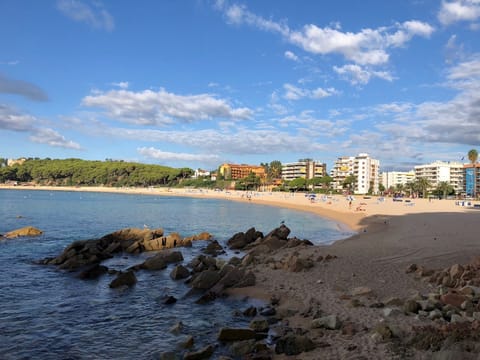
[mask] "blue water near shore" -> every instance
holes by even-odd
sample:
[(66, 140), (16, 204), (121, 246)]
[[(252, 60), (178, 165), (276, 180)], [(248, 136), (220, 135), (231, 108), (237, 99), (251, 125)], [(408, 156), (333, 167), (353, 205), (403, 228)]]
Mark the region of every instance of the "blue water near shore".
[[(252, 304), (259, 305), (254, 300), (220, 299), (209, 305), (195, 305), (195, 296), (186, 296), (189, 289), (185, 284), (171, 280), (169, 276), (171, 268), (154, 272), (140, 271), (136, 273), (139, 282), (130, 289), (110, 289), (108, 285), (113, 278), (108, 274), (95, 281), (81, 281), (71, 274), (49, 266), (36, 265), (33, 261), (57, 255), (72, 241), (95, 238), (126, 227), (138, 227), (163, 228), (166, 233), (177, 231), (184, 237), (208, 230), (223, 245), (235, 232), (244, 231), (253, 226), (265, 233), (278, 226), (283, 219), (292, 231), (291, 235), (320, 244), (347, 237), (350, 233), (341, 229), (334, 223), (308, 213), (261, 205), (220, 200), (176, 197), (79, 192), (61, 192), (14, 190), (0, 190), (0, 234), (24, 226), (36, 226), (45, 232), (40, 237), (0, 240), (0, 354), (1, 359), (134, 359), (157, 359), (162, 352), (173, 351), (180, 353), (177, 346), (187, 334), (194, 336), (196, 348), (215, 342), (219, 327), (227, 326), (247, 326), (249, 319), (234, 315), (234, 310), (243, 311)], [(141, 262), (151, 253), (137, 256), (129, 255), (109, 260), (107, 266), (120, 270)], [(202, 242), (196, 242), (192, 248), (181, 248), (186, 263), (201, 252)], [(185, 327), (180, 335), (173, 334), (168, 330), (181, 320)], [(164, 295), (173, 295), (179, 300), (173, 305), (163, 305)], [(216, 355), (225, 350), (217, 349)]]

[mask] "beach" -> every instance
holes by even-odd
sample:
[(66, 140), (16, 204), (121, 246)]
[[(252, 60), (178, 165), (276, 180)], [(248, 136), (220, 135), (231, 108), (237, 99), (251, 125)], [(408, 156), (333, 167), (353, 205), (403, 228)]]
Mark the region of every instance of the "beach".
[[(373, 329), (382, 324), (391, 324), (391, 328), (398, 327), (398, 334), (404, 334), (413, 327), (433, 323), (429, 320), (410, 314), (385, 315), (383, 306), (374, 306), (379, 303), (386, 304), (388, 298), (409, 299), (437, 291), (437, 286), (405, 270), (412, 264), (431, 269), (441, 269), (457, 264), (466, 264), (475, 256), (480, 254), (480, 245), (476, 228), (480, 215), (480, 210), (454, 200), (405, 199), (398, 201), (388, 198), (356, 196), (351, 205), (345, 196), (336, 195), (323, 197), (319, 194), (313, 201), (301, 194), (224, 191), (189, 189), (128, 188), (120, 189), (104, 187), (89, 188), (27, 187), (1, 187), (0, 188), (37, 190), (91, 191), (222, 199), (283, 207), (310, 212), (335, 221), (339, 226), (353, 230), (355, 235), (347, 239), (337, 241), (330, 245), (281, 249), (271, 254), (268, 258), (250, 265), (256, 274), (256, 286), (230, 291), (231, 296), (251, 296), (270, 301), (273, 297), (278, 300), (278, 312), (282, 314), (283, 325), (299, 331), (306, 331), (315, 343), (323, 345), (292, 358), (299, 359), (374, 359), (407, 358), (429, 359), (433, 356), (432, 352), (415, 349), (392, 351), (390, 341), (379, 340)], [(340, 330), (312, 330), (310, 325), (317, 311), (324, 315), (336, 315), (344, 325)], [(292, 256), (313, 260), (313, 267), (298, 272), (285, 270), (272, 265)], [(285, 359), (292, 357), (279, 354), (274, 358)], [(288, 227), (288, 219), (278, 219), (284, 221)]]

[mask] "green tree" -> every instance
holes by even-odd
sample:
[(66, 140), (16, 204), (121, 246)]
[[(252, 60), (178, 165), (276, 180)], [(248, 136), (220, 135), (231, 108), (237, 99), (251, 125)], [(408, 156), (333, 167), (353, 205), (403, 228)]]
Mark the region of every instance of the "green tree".
[(299, 178), (294, 179), (289, 182), (288, 185), (291, 190), (296, 191), (302, 190), (306, 190), (307, 186), (307, 180), (304, 178), (299, 177)]
[(476, 167), (476, 163), (478, 159), (478, 151), (475, 149), (471, 149), (468, 153), (468, 158), (470, 161), (473, 167), (473, 196), (475, 199), (477, 194), (476, 189), (476, 182), (477, 174)]
[(451, 194), (454, 190), (453, 186), (449, 183), (445, 181), (441, 182), (440, 181), (438, 185), (437, 186), (437, 192), (438, 194), (442, 194), (444, 199), (448, 196), (447, 195)]
[(343, 182), (342, 186), (344, 189), (348, 189), (350, 192), (354, 192), (357, 179), (352, 173), (351, 175), (347, 176)]
[(416, 187), (418, 190), (418, 191), (422, 193), (424, 199), (425, 198), (426, 198), (428, 190), (431, 186), (431, 183), (425, 178), (419, 178), (414, 182), (416, 183)]
[(281, 178), (282, 174), (282, 164), (280, 161), (276, 160), (272, 161), (271, 161), (269, 165), (269, 171), (268, 175), (273, 179), (277, 179)]

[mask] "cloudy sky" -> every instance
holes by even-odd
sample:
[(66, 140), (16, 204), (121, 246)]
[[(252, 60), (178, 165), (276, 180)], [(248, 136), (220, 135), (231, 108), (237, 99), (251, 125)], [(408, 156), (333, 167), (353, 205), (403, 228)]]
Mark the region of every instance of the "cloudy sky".
[(437, 160), (460, 161), (471, 148), (480, 148), (480, 0), (407, 0), (397, 1), (309, 0), (233, 1), (193, 0), (189, 1), (3, 0), (0, 4), (0, 157), (79, 158), (97, 160), (112, 158), (181, 167), (213, 169), (223, 162), (258, 164), (275, 160), (288, 162), (307, 157), (326, 162), (329, 168), (337, 157), (365, 152), (380, 160), (383, 170), (407, 170), (415, 165)]

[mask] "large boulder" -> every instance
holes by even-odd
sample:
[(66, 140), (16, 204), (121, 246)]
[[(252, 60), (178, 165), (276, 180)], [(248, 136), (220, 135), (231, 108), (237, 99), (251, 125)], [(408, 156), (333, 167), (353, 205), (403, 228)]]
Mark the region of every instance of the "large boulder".
[(206, 270), (202, 272), (197, 274), (196, 275), (191, 282), (191, 284), (192, 288), (196, 289), (207, 290), (213, 287), (220, 279), (220, 275), (219, 271), (215, 270)]
[(140, 266), (140, 268), (150, 270), (160, 270), (166, 268), (169, 264), (183, 261), (183, 256), (181, 252), (177, 251), (170, 252), (160, 252), (153, 256), (145, 260)]
[(44, 233), (40, 230), (36, 228), (31, 226), (26, 226), (28, 227), (25, 227), (8, 232), (3, 236), (6, 238), (29, 237), (38, 236)]
[(123, 272), (118, 274), (116, 278), (109, 284), (110, 288), (117, 288), (123, 286), (127, 286), (129, 287), (135, 285), (137, 281), (136, 277), (133, 271), (126, 271), (128, 272)]
[(232, 249), (242, 249), (246, 246), (254, 242), (258, 239), (263, 237), (263, 233), (262, 233), (258, 231), (253, 227), (252, 227), (245, 233), (241, 232), (237, 233), (230, 238), (227, 242), (227, 245)]
[(184, 279), (189, 277), (190, 276), (190, 272), (185, 266), (181, 265), (178, 265), (174, 267), (170, 274), (170, 277), (174, 280)]
[(221, 328), (218, 335), (218, 340), (221, 341), (225, 342), (232, 341), (240, 341), (244, 340), (255, 339), (256, 335), (255, 331), (249, 328)]

